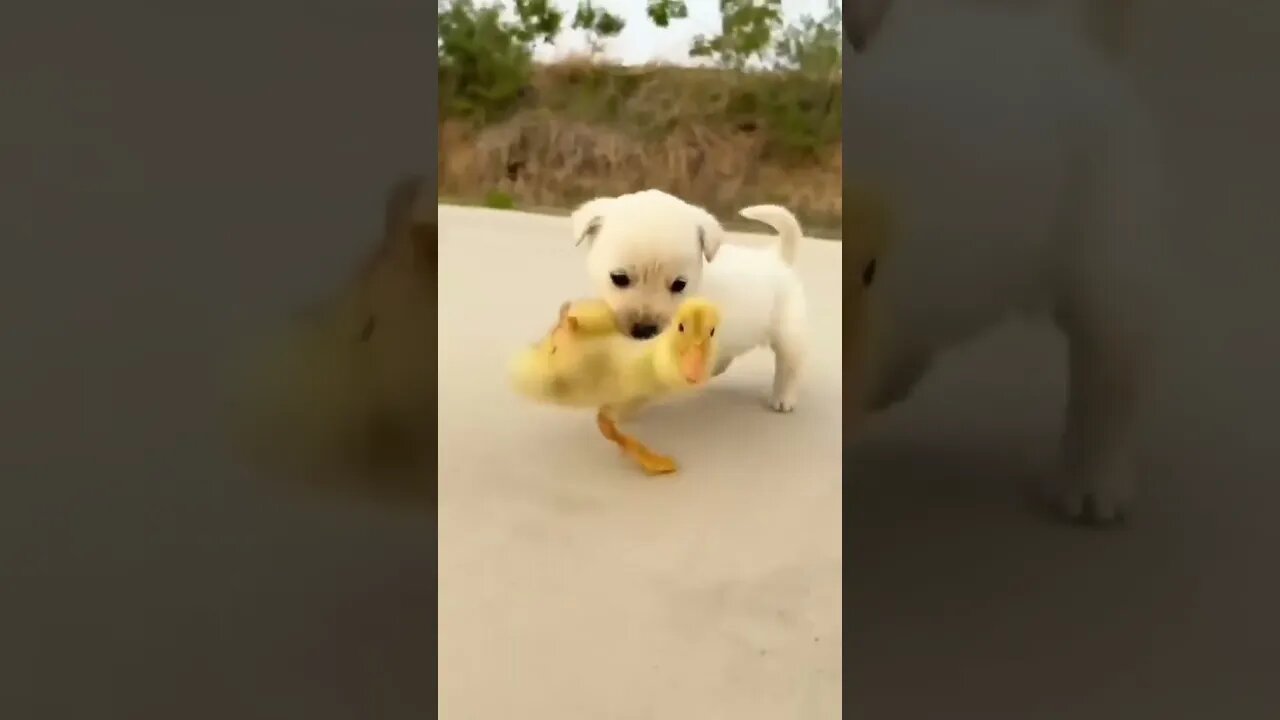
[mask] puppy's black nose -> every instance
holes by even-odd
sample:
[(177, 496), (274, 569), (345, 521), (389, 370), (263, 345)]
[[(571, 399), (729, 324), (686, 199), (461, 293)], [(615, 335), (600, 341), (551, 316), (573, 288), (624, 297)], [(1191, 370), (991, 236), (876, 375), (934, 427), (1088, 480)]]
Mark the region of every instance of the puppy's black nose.
[(658, 326), (654, 324), (634, 324), (631, 329), (631, 336), (636, 339), (647, 339), (655, 336), (658, 332)]

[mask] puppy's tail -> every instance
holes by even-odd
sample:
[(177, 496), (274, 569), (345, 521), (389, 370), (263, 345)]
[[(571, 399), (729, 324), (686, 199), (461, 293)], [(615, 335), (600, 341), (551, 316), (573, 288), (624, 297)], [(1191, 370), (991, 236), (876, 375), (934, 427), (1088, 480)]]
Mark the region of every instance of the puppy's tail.
[(744, 208), (739, 211), (740, 215), (746, 218), (767, 224), (780, 234), (779, 252), (784, 262), (788, 265), (793, 265), (800, 240), (803, 235), (801, 226), (791, 211), (779, 205), (757, 205)]

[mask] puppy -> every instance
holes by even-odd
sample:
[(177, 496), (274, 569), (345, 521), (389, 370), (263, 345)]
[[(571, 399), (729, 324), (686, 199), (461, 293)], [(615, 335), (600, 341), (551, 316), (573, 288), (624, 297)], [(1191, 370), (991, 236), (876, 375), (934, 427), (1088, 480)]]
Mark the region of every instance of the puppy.
[(1052, 489), (1069, 517), (1106, 522), (1122, 516), (1134, 495), (1133, 433), (1140, 387), (1161, 315), (1154, 267), (1160, 256), (1161, 178), (1154, 126), (1119, 71), (1083, 42), (1041, 14), (967, 6), (850, 0), (844, 18), (857, 53), (844, 80), (849, 114), (844, 135), (852, 176), (880, 189), (891, 206), (895, 233), (891, 261), (881, 267), (876, 304), (880, 328), (863, 394), (866, 408), (878, 412), (906, 399), (942, 352), (975, 337), (1014, 314), (1041, 319), (1056, 326), (1068, 340), (1069, 391), (1062, 448), (1062, 465)]
[(592, 199), (571, 213), (574, 238), (588, 247), (587, 270), (600, 296), (613, 308), (626, 332), (640, 340), (660, 333), (684, 298), (692, 293), (709, 299), (721, 308), (722, 320), (717, 329), (721, 355), (714, 374), (723, 373), (735, 357), (759, 346), (769, 346), (775, 354), (775, 375), (769, 406), (777, 412), (790, 412), (796, 407), (799, 376), (806, 350), (804, 289), (792, 268), (802, 230), (791, 212), (777, 205), (752, 206), (739, 211), (743, 216), (772, 226), (781, 236), (776, 246), (759, 248), (723, 244), (724, 231), (719, 222), (705, 210), (659, 190), (646, 190), (625, 195)]

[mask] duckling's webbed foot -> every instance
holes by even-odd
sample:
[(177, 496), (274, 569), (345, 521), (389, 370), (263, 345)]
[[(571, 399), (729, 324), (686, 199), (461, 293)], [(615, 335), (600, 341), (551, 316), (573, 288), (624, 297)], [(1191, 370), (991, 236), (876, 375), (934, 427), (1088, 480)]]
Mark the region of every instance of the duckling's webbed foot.
[(649, 475), (658, 475), (674, 473), (678, 469), (674, 460), (651, 450), (638, 440), (621, 432), (607, 410), (602, 408), (597, 415), (597, 425), (604, 437), (619, 446), (622, 451)]

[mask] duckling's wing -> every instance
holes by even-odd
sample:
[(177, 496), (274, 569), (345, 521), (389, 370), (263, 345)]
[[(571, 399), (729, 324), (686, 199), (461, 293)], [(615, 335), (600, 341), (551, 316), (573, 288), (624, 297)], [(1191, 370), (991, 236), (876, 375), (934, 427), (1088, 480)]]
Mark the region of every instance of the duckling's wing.
[(619, 332), (615, 314), (610, 307), (602, 301), (596, 300), (575, 302), (568, 310), (568, 314), (576, 320), (579, 331), (587, 335), (605, 335)]

